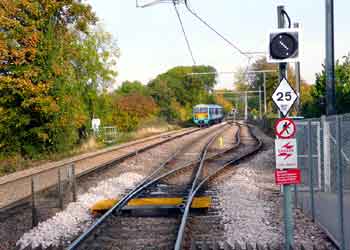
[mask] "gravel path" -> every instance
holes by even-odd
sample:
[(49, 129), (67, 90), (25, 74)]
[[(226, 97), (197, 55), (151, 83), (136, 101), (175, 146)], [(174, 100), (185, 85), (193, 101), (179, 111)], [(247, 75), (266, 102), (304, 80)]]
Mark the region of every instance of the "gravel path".
[[(279, 191), (279, 187), (274, 184), (274, 161), (273, 140), (265, 135), (255, 127), (252, 132), (264, 141), (264, 146), (261, 152), (238, 166), (236, 170), (216, 181), (215, 185), (219, 190), (223, 221), (225, 225), (225, 233), (227, 241), (232, 245), (236, 241), (242, 244), (248, 242), (255, 245), (255, 243), (264, 244), (269, 244), (276, 247), (283, 243), (283, 222), (282, 199)], [(316, 224), (312, 223), (310, 219), (303, 215), (299, 210), (295, 210), (295, 241), (297, 245), (303, 244), (308, 249), (312, 249), (313, 244), (319, 247), (324, 246), (335, 248)]]

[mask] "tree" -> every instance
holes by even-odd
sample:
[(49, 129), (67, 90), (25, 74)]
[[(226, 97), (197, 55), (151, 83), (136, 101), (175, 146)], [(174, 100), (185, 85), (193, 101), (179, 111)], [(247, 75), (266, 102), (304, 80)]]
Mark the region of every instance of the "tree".
[[(350, 53), (336, 62), (335, 69), (335, 79), (336, 101), (336, 108), (338, 114), (350, 112)], [(319, 73), (316, 74), (316, 82), (314, 86), (311, 91), (312, 101), (304, 110), (314, 116), (319, 116), (325, 113), (325, 107), (326, 85), (326, 78), (325, 67), (323, 64), (323, 70)]]
[(0, 116), (0, 147), (3, 154), (19, 153), (23, 155), (32, 156), (39, 152), (63, 150), (77, 142), (79, 138), (79, 129), (89, 124), (89, 119), (94, 111), (93, 103), (100, 85), (112, 80), (114, 73), (112, 69), (112, 55), (108, 54), (110, 42), (103, 33), (92, 31), (90, 27), (96, 23), (97, 19), (90, 6), (77, 1), (65, 0), (34, 1), (18, 0), (0, 0)]
[(147, 86), (143, 85), (140, 81), (124, 81), (120, 87), (116, 90), (116, 93), (119, 95), (129, 95), (135, 93), (137, 93), (143, 95), (148, 95), (148, 91)]
[[(160, 108), (160, 114), (168, 120), (170, 121), (175, 120), (179, 120), (184, 121), (184, 119), (190, 119), (193, 106), (202, 103), (212, 103), (215, 101), (212, 94), (216, 81), (215, 72), (216, 74), (216, 69), (210, 66), (199, 66), (187, 67), (179, 66), (171, 69), (164, 73), (159, 75), (148, 84), (150, 94), (154, 99)], [(214, 74), (208, 74), (196, 75), (191, 73), (206, 73), (211, 72)]]
[(102, 26), (98, 25), (91, 28), (91, 30), (84, 40), (77, 42), (76, 47), (78, 53), (76, 58), (74, 58), (75, 70), (81, 88), (84, 92), (84, 102), (88, 105), (87, 109), (89, 112), (89, 120), (95, 117), (97, 112), (96, 107), (96, 102), (100, 93), (111, 87), (117, 74), (114, 68), (116, 64), (116, 60), (119, 56), (119, 50), (113, 39), (109, 33), (104, 31)]
[(225, 98), (223, 94), (216, 94), (215, 97), (215, 102), (219, 105), (220, 105), (225, 109), (223, 110), (227, 113), (232, 111), (233, 105), (231, 102), (226, 99)]
[[(265, 73), (266, 79), (266, 94), (267, 100), (268, 112), (277, 112), (276, 108), (273, 109), (274, 105), (272, 99), (272, 95), (274, 91), (279, 83), (278, 69), (276, 64), (271, 64), (267, 63), (266, 58), (262, 58), (257, 60), (251, 65), (250, 70), (255, 71), (266, 71), (264, 70), (275, 71), (273, 72)], [(239, 82), (237, 83), (239, 88), (243, 89), (244, 86), (248, 90), (258, 90), (263, 88), (264, 82), (264, 77), (263, 73), (253, 73), (249, 75), (249, 83), (247, 80), (244, 85)], [(301, 104), (305, 106), (309, 105), (310, 99), (310, 92), (312, 88), (302, 78), (301, 83), (301, 96), (300, 98)], [(290, 67), (288, 67), (287, 72), (288, 77), (288, 81), (295, 90), (296, 88), (296, 79), (294, 70)], [(258, 97), (251, 101), (255, 103), (249, 103), (250, 108), (251, 106), (258, 107)], [(245, 79), (240, 74), (237, 79)], [(295, 115), (295, 108), (293, 112)]]
[(148, 118), (157, 114), (158, 108), (151, 96), (144, 96), (137, 93), (130, 94), (132, 95), (123, 96), (117, 99), (114, 103), (114, 116), (113, 114), (114, 121), (120, 131), (129, 132), (137, 128), (141, 121), (143, 121)]

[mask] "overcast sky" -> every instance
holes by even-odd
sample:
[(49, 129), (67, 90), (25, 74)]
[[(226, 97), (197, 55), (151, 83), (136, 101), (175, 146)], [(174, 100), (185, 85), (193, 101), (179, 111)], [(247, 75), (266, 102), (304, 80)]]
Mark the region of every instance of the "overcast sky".
[[(86, 0), (90, 3), (107, 30), (113, 34), (121, 51), (118, 67), (119, 75), (117, 79), (118, 84), (125, 80), (139, 80), (145, 83), (172, 67), (180, 65), (192, 65), (192, 61), (187, 48), (173, 5), (164, 3), (148, 8), (136, 8), (136, 0)], [(210, 0), (190, 0), (193, 9), (209, 23), (233, 42), (243, 51), (266, 51), (266, 33), (277, 26), (276, 6), (280, 4), (284, 5), (293, 22), (300, 22), (303, 32), (303, 39), (302, 43), (304, 55), (301, 61), (302, 77), (310, 83), (314, 83), (315, 73), (319, 72), (325, 56), (325, 0)], [(186, 10), (184, 5), (178, 5), (179, 9), (197, 64), (212, 65), (219, 71), (234, 71), (247, 65), (247, 60), (196, 19)], [(350, 0), (335, 0), (335, 51), (336, 58), (346, 55), (350, 50)], [(232, 88), (233, 75), (220, 75), (218, 88)], [(144, 2), (151, 2), (151, 0), (140, 0)]]

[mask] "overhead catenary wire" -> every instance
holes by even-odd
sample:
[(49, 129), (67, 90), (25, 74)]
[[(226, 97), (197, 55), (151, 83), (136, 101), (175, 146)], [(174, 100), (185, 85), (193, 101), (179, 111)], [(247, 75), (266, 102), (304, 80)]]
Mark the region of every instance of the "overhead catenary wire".
[(193, 62), (193, 65), (196, 65), (196, 62), (194, 57), (193, 52), (190, 45), (187, 35), (185, 31), (183, 23), (179, 12), (176, 5), (176, 1), (174, 0), (173, 1), (174, 8), (181, 26), (187, 46)]
[(249, 59), (251, 59), (251, 57), (249, 56), (244, 52), (236, 45), (220, 33), (215, 29), (208, 23), (196, 13), (188, 6), (189, 0), (183, 0), (185, 1), (185, 5), (188, 11), (205, 25), (220, 37), (236, 50), (242, 55), (248, 58)]
[(139, 8), (144, 8), (149, 7), (155, 5), (162, 2), (160, 1), (162, 0), (156, 0), (149, 3), (143, 5), (139, 5), (138, 0), (136, 0), (136, 7)]

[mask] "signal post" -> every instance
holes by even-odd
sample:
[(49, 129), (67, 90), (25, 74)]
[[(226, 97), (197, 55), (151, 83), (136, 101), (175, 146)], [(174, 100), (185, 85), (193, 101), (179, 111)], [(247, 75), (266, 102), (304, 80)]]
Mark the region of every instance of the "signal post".
[[(278, 28), (268, 34), (268, 42), (267, 61), (271, 63), (279, 63), (279, 83), (272, 96), (272, 98), (279, 111), (282, 118), (277, 120), (275, 124), (275, 130), (276, 138), (275, 142), (276, 160), (275, 180), (277, 185), (282, 185), (283, 189), (283, 198), (285, 245), (285, 249), (289, 250), (294, 248), (294, 232), (293, 234), (294, 223), (292, 207), (292, 186), (301, 182), (301, 177), (300, 170), (297, 163), (297, 143), (295, 138), (296, 130), (296, 126), (293, 120), (286, 118), (295, 102), (298, 98), (298, 95), (288, 82), (287, 69), (287, 62), (299, 62), (300, 51), (299, 44), (300, 34), (299, 29), (292, 29), (290, 18), (282, 5), (277, 7), (278, 24)], [(288, 28), (285, 28), (285, 16), (288, 20)]]

